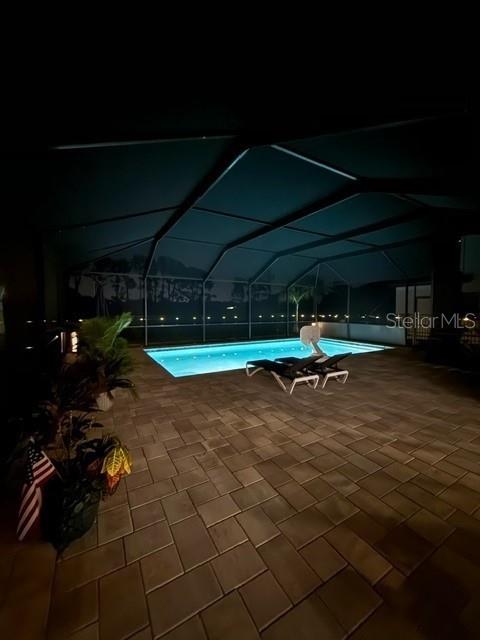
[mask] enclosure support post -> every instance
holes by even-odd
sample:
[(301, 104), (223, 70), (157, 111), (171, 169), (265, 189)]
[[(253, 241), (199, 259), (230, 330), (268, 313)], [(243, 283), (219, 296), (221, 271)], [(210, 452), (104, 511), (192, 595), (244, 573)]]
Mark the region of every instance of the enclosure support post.
[(347, 285), (347, 337), (349, 340), (351, 336), (350, 327), (350, 305), (351, 289), (350, 285)]
[[(407, 317), (409, 312), (409, 286), (407, 282), (405, 284), (405, 296), (404, 313), (404, 317)], [(411, 337), (411, 335), (409, 339), (408, 330), (405, 331), (406, 335), (406, 343), (408, 343), (410, 339), (410, 345), (412, 342)]]
[(143, 286), (144, 308), (144, 344), (146, 348), (148, 345), (148, 306), (147, 283), (147, 277), (145, 277), (143, 281)]
[(317, 266), (315, 279), (314, 292), (314, 309), (315, 323), (319, 322), (318, 321), (318, 285), (319, 273), (320, 265), (318, 264)]
[(248, 286), (248, 337), (250, 341), (252, 337), (252, 286), (250, 283)]
[(202, 284), (202, 340), (205, 344), (206, 340), (206, 307), (205, 286), (205, 281), (203, 281)]
[(290, 288), (291, 287), (287, 286), (286, 291), (286, 336), (288, 339), (289, 335), (289, 308), (290, 292)]
[(413, 345), (415, 346), (417, 343), (417, 331), (415, 319), (416, 319), (417, 305), (417, 288), (416, 284), (414, 285), (413, 286), (413, 315), (414, 319), (413, 330)]

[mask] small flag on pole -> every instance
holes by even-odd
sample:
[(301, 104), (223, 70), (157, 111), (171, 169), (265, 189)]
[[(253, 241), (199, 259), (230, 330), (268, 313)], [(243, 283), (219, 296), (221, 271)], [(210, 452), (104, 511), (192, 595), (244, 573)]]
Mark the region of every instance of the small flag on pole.
[(17, 530), (17, 536), (20, 541), (24, 540), (28, 533), (38, 528), (40, 522), (40, 518), (42, 503), (42, 486), (56, 473), (56, 469), (46, 454), (37, 447), (32, 438), (27, 451), (26, 476), (21, 495), (21, 500)]

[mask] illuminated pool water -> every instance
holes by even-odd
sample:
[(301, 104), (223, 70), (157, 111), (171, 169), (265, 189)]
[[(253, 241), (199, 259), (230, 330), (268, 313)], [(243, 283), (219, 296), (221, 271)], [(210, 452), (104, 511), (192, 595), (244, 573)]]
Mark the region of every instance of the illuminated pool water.
[[(185, 347), (150, 349), (145, 350), (148, 355), (175, 377), (180, 377), (226, 371), (244, 368), (247, 361), (259, 359), (272, 359), (289, 356), (306, 357), (311, 353), (312, 349), (303, 345), (298, 338), (294, 339), (255, 341), (236, 343), (204, 345)], [(330, 356), (349, 352), (357, 354), (382, 350), (391, 348), (386, 346), (321, 338), (320, 345), (322, 350)]]

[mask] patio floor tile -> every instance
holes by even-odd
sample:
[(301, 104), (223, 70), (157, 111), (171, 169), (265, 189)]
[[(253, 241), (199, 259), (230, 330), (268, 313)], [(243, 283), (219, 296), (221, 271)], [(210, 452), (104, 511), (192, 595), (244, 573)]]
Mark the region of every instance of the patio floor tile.
[(254, 640), (259, 638), (256, 628), (239, 594), (235, 591), (209, 607), (201, 613), (201, 617), (205, 626), (209, 640), (223, 640), (226, 638), (233, 640)]
[(317, 591), (318, 595), (330, 610), (346, 632), (350, 633), (366, 619), (382, 602), (377, 593), (357, 574), (351, 568), (346, 568), (330, 580)]
[(213, 571), (209, 564), (205, 564), (181, 576), (150, 593), (147, 597), (153, 631), (156, 636), (164, 634), (221, 598), (223, 594)]
[(264, 562), (250, 542), (245, 542), (229, 550), (212, 560), (211, 564), (223, 589), (226, 593), (242, 585), (266, 569)]
[(302, 557), (285, 537), (281, 535), (259, 547), (259, 552), (265, 562), (285, 592), (293, 603), (297, 603), (314, 590), (322, 581)]
[(240, 588), (240, 593), (258, 629), (262, 630), (288, 610), (292, 606), (290, 601), (273, 576), (270, 571), (266, 571)]

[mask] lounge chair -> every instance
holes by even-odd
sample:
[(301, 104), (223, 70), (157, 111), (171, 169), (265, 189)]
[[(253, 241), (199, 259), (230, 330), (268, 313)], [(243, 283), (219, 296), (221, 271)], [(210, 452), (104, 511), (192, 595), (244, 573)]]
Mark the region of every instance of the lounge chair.
[[(308, 371), (307, 368), (311, 365), (318, 359), (318, 355), (296, 360), (292, 363), (288, 363), (266, 359), (250, 361), (246, 362), (246, 374), (250, 377), (263, 370), (270, 373), (281, 388), (286, 392), (292, 394), (296, 385), (304, 382), (315, 389), (319, 382), (319, 376), (317, 373)], [(282, 378), (290, 381), (291, 383), (288, 389)]]
[[(332, 356), (326, 359), (315, 360), (310, 364), (305, 367), (306, 371), (310, 373), (315, 373), (323, 377), (321, 388), (323, 389), (330, 378), (333, 378), (344, 385), (349, 375), (349, 370), (338, 368), (338, 362), (352, 354), (350, 353), (340, 354)], [(285, 358), (278, 358), (276, 362), (293, 365), (296, 363), (300, 362), (300, 359), (292, 357)]]

